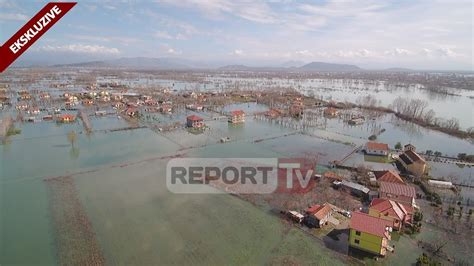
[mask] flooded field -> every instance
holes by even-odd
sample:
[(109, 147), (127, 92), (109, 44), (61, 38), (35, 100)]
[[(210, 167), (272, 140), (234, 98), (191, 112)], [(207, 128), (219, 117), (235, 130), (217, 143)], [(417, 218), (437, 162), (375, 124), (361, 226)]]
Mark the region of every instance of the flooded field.
[[(68, 202), (75, 206), (77, 200), (70, 194), (60, 194), (64, 191), (77, 194), (84, 209), (84, 214), (74, 211), (71, 215), (86, 215), (90, 221), (99, 246), (107, 263), (144, 264), (159, 261), (165, 263), (219, 264), (227, 262), (250, 264), (270, 262), (280, 264), (290, 261), (297, 263), (311, 261), (330, 262), (336, 257), (318, 241), (284, 224), (271, 213), (266, 213), (240, 199), (227, 195), (175, 195), (167, 191), (164, 179), (165, 159), (159, 159), (157, 155), (175, 154), (178, 148), (174, 143), (147, 129), (106, 133), (95, 133), (90, 136), (80, 135), (76, 145), (79, 152), (76, 156), (70, 156), (70, 146), (65, 135), (68, 129), (78, 126), (73, 124), (66, 127), (56, 127), (50, 124), (54, 129), (39, 138), (23, 138), (19, 136), (11, 139), (11, 143), (2, 146), (1, 156), (12, 163), (25, 155), (20, 151), (26, 148), (36, 152), (21, 160), (29, 163), (27, 167), (10, 163), (2, 170), (2, 214), (8, 219), (2, 219), (3, 226), (10, 229), (2, 234), (2, 243), (10, 243), (2, 246), (2, 260), (6, 263), (22, 263), (20, 253), (27, 252), (37, 254), (36, 261), (48, 264), (54, 261), (67, 262), (81, 261), (74, 257), (67, 261), (67, 239), (58, 238), (65, 232), (56, 228), (60, 222), (55, 208), (67, 208)], [(187, 156), (243, 156), (275, 157), (277, 153), (257, 147), (250, 142), (215, 145), (190, 151)], [(73, 174), (75, 186), (68, 182), (65, 187), (56, 181), (43, 181), (44, 177), (54, 176), (67, 173)], [(260, 130), (248, 124), (250, 137), (264, 137), (269, 128), (263, 124)], [(20, 233), (26, 235), (39, 235), (27, 247), (21, 245)], [(84, 227), (69, 224), (64, 230), (73, 233), (85, 234), (74, 231)], [(190, 134), (190, 145), (200, 137)], [(242, 134), (241, 129), (235, 129), (235, 136)], [(50, 201), (62, 203), (63, 207), (54, 203), (50, 206)], [(13, 206), (5, 202), (17, 202)], [(88, 243), (93, 239), (83, 239)], [(259, 236), (256, 242), (255, 235)]]

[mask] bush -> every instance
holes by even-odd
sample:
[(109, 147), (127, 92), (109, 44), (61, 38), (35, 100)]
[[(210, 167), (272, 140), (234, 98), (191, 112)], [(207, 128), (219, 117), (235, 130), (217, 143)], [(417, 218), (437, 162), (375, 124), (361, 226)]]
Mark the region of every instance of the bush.
[(423, 254), (419, 256), (417, 260), (416, 265), (421, 266), (434, 266), (441, 265), (440, 263), (433, 258), (431, 258), (427, 255), (424, 252)]
[(423, 217), (423, 213), (419, 211), (416, 211), (414, 215), (414, 221), (417, 222), (418, 222), (422, 221)]
[(396, 150), (401, 150), (402, 148), (402, 144), (399, 142), (398, 141), (394, 147)]
[(6, 135), (9, 136), (20, 134), (21, 134), (21, 129), (13, 128), (15, 127), (10, 127), (8, 130)]

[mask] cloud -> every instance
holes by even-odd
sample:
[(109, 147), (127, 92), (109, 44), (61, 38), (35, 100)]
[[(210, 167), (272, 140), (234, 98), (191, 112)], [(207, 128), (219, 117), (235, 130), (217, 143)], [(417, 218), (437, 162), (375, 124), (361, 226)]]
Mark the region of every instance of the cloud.
[(196, 0), (183, 0), (179, 1), (169, 0), (158, 0), (157, 2), (175, 6), (193, 9), (196, 9), (210, 18), (217, 19), (221, 19), (225, 15), (232, 15), (250, 21), (261, 23), (275, 23), (277, 20), (275, 14), (266, 2), (258, 1), (244, 1), (222, 0), (210, 0), (206, 1)]
[(15, 21), (27, 21), (28, 19), (28, 17), (26, 15), (18, 13), (0, 13), (0, 21), (8, 21), (6, 20)]
[(178, 40), (184, 40), (188, 39), (188, 37), (181, 33), (178, 33), (174, 35), (171, 34), (166, 31), (158, 31), (153, 34), (154, 36), (155, 37), (161, 39)]
[(409, 50), (401, 48), (393, 48), (395, 49), (385, 51), (384, 54), (384, 55), (391, 56), (405, 56), (414, 55), (415, 53)]
[(107, 36), (100, 34), (96, 35), (80, 34), (67, 34), (66, 36), (69, 38), (83, 41), (100, 42), (118, 42), (126, 46), (128, 46), (134, 44), (143, 42), (143, 40), (138, 38), (129, 37), (121, 36)]
[(243, 51), (239, 49), (234, 49), (236, 50), (232, 51), (231, 55), (237, 56), (241, 56), (245, 54), (244, 53)]
[(179, 55), (183, 53), (182, 52), (178, 50), (176, 50), (173, 48), (168, 48), (166, 52), (169, 54), (175, 55)]
[(294, 53), (298, 56), (311, 57), (315, 55), (311, 52), (307, 50), (299, 50), (301, 51), (297, 51)]
[(461, 56), (461, 55), (457, 53), (450, 48), (446, 47), (441, 47), (439, 48), (433, 49), (423, 48), (422, 51), (423, 54), (429, 57), (448, 58), (453, 58)]
[(333, 54), (334, 57), (347, 58), (362, 58), (373, 57), (377, 56), (377, 53), (366, 49), (361, 49), (359, 50), (354, 51), (352, 50), (341, 50), (334, 53)]
[(69, 52), (73, 53), (92, 54), (115, 55), (119, 54), (121, 52), (116, 48), (111, 48), (99, 45), (91, 45), (75, 44), (71, 44), (69, 45), (64, 45), (56, 46), (46, 45), (41, 47), (37, 49), (38, 51), (57, 52)]

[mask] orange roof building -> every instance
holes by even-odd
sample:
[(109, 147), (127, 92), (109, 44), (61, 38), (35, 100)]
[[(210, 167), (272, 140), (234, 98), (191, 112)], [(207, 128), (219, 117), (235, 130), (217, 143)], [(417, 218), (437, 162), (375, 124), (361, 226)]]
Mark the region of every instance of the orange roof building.
[(411, 216), (402, 204), (391, 200), (385, 199), (381, 199), (377, 198), (373, 199), (369, 207), (369, 215), (387, 220), (392, 222), (392, 227), (397, 230), (400, 230), (403, 224), (411, 223)]
[(366, 145), (365, 150), (366, 154), (371, 155), (387, 156), (389, 152), (389, 148), (388, 144), (382, 143), (372, 142), (368, 142)]
[(405, 184), (405, 181), (401, 178), (399, 174), (393, 170), (385, 170), (383, 171), (374, 171), (374, 174), (378, 182), (389, 182), (394, 183)]
[(233, 111), (232, 111), (229, 117), (228, 122), (231, 123), (236, 124), (245, 122), (245, 112), (242, 110), (235, 110)]
[(326, 224), (331, 216), (334, 212), (335, 207), (328, 203), (324, 203), (326, 204), (320, 205), (318, 204), (311, 207), (306, 210), (306, 212), (308, 215), (305, 220), (305, 224), (310, 227), (321, 227)]
[(186, 118), (187, 121), (186, 122), (187, 127), (192, 128), (200, 128), (204, 127), (203, 118), (200, 117), (196, 115), (191, 115)]
[(76, 118), (76, 116), (69, 114), (64, 114), (58, 117), (58, 122), (65, 123), (74, 122)]
[(336, 109), (332, 107), (329, 107), (324, 110), (324, 114), (327, 116), (337, 116), (339, 113), (340, 112)]

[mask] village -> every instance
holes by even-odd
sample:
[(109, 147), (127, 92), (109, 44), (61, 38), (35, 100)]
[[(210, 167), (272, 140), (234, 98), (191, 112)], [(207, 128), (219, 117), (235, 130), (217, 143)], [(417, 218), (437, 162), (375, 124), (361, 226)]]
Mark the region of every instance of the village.
[[(289, 129), (291, 133), (249, 139), (256, 144), (292, 135), (335, 141), (329, 137), (320, 136), (307, 129), (324, 128), (335, 119), (350, 127), (363, 126), (379, 119), (384, 114), (379, 110), (365, 110), (353, 103), (329, 101), (303, 94), (294, 89), (268, 90), (179, 90), (164, 86), (135, 87), (111, 82), (87, 82), (82, 86), (72, 88), (67, 83), (51, 82), (51, 89), (45, 90), (39, 88), (29, 89), (4, 83), (0, 89), (0, 107), (2, 111), (0, 131), (0, 137), (5, 144), (13, 136), (22, 134), (19, 125), (29, 123), (33, 126), (48, 122), (57, 126), (65, 124), (83, 125), (67, 133), (73, 145), (75, 134), (93, 134), (97, 131), (122, 131), (148, 128), (164, 137), (169, 132), (186, 132), (195, 136), (209, 136), (213, 139), (182, 146), (182, 150), (240, 141), (226, 131), (212, 126), (218, 123), (221, 127), (244, 128), (249, 119), (256, 123), (270, 124)], [(346, 146), (341, 156), (315, 161), (318, 171), (314, 176), (315, 186), (308, 192), (292, 195), (273, 195), (268, 198), (252, 195), (239, 195), (243, 199), (255, 203), (265, 201), (279, 212), (281, 218), (307, 233), (324, 241), (327, 247), (359, 259), (383, 260), (397, 255), (399, 247), (397, 240), (404, 235), (415, 236), (423, 230), (428, 216), (431, 222), (442, 217), (467, 214), (464, 219), (469, 219), (473, 209), (458, 209), (461, 204), (443, 202), (440, 193), (456, 194), (459, 187), (472, 185), (431, 178), (430, 173), (430, 161), (440, 161), (472, 167), (472, 162), (449, 156), (434, 155), (417, 151), (417, 143), (398, 143), (394, 146), (378, 141), (377, 136), (385, 132), (385, 128), (379, 128), (355, 143), (339, 141), (338, 145)], [(440, 246), (421, 241), (417, 244), (423, 246), (424, 253), (417, 255), (420, 263), (436, 259), (445, 262), (452, 262), (456, 260)], [(122, 126), (111, 129), (96, 126), (106, 117), (123, 121)], [(314, 154), (299, 154), (299, 157), (312, 157)], [(255, 109), (248, 108), (250, 103), (260, 107)], [(181, 146), (182, 140), (172, 139)]]

